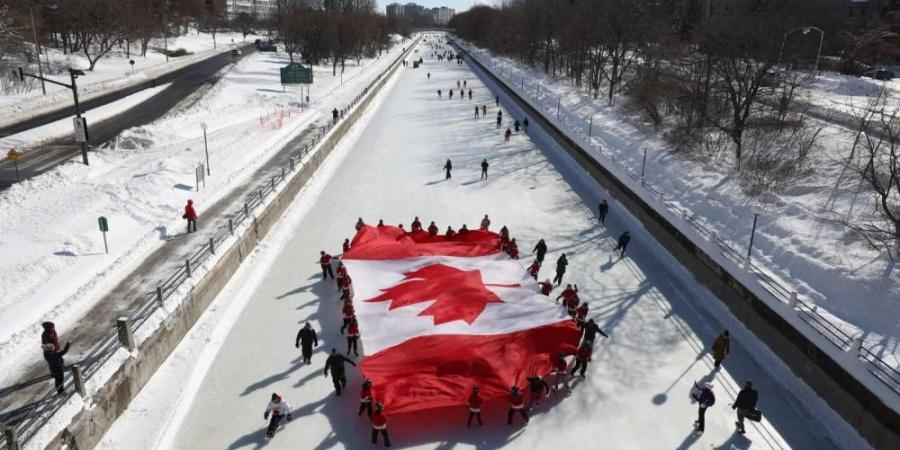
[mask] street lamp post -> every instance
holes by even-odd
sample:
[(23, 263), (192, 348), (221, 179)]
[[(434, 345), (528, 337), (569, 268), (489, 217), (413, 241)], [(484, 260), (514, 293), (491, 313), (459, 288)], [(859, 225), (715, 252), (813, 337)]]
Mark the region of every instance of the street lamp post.
[(203, 131), (205, 151), (207, 175), (211, 175), (209, 161), (208, 147), (207, 138), (207, 124), (204, 122), (200, 124)]
[(41, 49), (38, 41), (34, 19), (33, 12), (33, 8), (31, 4), (29, 4), (29, 11), (34, 41), (36, 48), (36, 53), (39, 76), (40, 76), (42, 91), (43, 95), (46, 95), (46, 90), (41, 63), (40, 54), (41, 56)]
[(752, 212), (754, 216), (753, 221), (750, 240), (748, 249), (747, 258), (749, 263), (753, 245), (754, 240), (758, 217), (765, 211), (761, 203), (755, 202), (751, 207)]

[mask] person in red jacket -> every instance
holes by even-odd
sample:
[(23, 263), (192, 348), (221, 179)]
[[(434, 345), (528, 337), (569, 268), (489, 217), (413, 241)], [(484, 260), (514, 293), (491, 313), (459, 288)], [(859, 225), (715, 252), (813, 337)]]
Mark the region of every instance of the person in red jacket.
[(377, 444), (377, 439), (379, 432), (384, 439), (385, 447), (390, 447), (391, 445), (387, 427), (388, 418), (383, 411), (383, 405), (380, 403), (376, 403), (374, 412), (370, 418), (372, 425), (371, 440), (372, 444)]
[(491, 222), (487, 214), (486, 213), (480, 223), (480, 230), (483, 231), (488, 231)]
[(509, 142), (512, 132), (510, 128), (507, 128), (507, 129), (504, 134), (505, 138), (505, 142)]
[(553, 288), (553, 284), (551, 283), (549, 279), (545, 279), (543, 282), (538, 283), (540, 289), (540, 293), (548, 297)]
[(445, 233), (445, 237), (449, 239), (454, 237), (456, 234), (456, 233), (452, 228), (452, 226), (448, 226), (448, 227)]
[(358, 323), (354, 316), (354, 318), (351, 318), (347, 331), (347, 341), (348, 345), (347, 354), (349, 355), (352, 347), (355, 356), (359, 357), (358, 350), (358, 342), (360, 335)]
[(512, 424), (514, 414), (518, 411), (527, 425), (529, 419), (527, 410), (525, 407), (525, 400), (518, 387), (519, 386), (512, 386), (508, 399), (510, 405), (507, 416), (507, 421), (508, 425)]
[(366, 379), (363, 383), (361, 388), (360, 397), (360, 407), (358, 412), (358, 416), (362, 416), (361, 415), (365, 410), (370, 418), (373, 413), (373, 409), (372, 405), (373, 401), (373, 396), (372, 383), (370, 379)]
[(185, 207), (184, 211), (183, 218), (187, 220), (187, 233), (196, 232), (196, 222), (198, 215), (195, 210), (193, 206), (193, 201), (189, 199)]
[(508, 245), (508, 252), (509, 256), (513, 259), (518, 259), (519, 257), (519, 253), (517, 245), (516, 240), (514, 237), (513, 239), (511, 239)]
[(320, 257), (319, 261), (322, 271), (323, 276), (323, 280), (328, 278), (329, 276), (333, 279), (335, 278), (331, 267), (331, 262), (332, 256), (328, 254), (323, 250), (320, 253)]
[(417, 215), (411, 225), (411, 231), (413, 232), (422, 231), (422, 225)]
[(556, 302), (558, 303), (560, 299), (563, 299), (563, 304), (566, 305), (569, 300), (577, 299), (577, 291), (573, 288), (571, 284), (567, 284), (567, 285), (563, 292), (556, 298)]
[(431, 221), (431, 222), (428, 228), (428, 232), (430, 236), (435, 236), (438, 234), (439, 230), (434, 221)]
[(47, 321), (42, 323), (43, 331), (41, 335), (41, 342), (42, 346), (49, 344), (53, 346), (52, 350), (56, 352), (60, 350), (59, 338), (53, 322)]
[(528, 269), (528, 273), (532, 276), (534, 280), (537, 280), (539, 271), (541, 266), (540, 261), (539, 263), (536, 259)]
[(343, 265), (342, 261), (339, 261), (338, 264), (336, 271), (337, 273), (337, 279), (342, 279), (342, 278), (347, 276), (347, 273), (346, 266)]
[(588, 312), (588, 306), (587, 302), (583, 302), (576, 310), (575, 313), (575, 319), (579, 329), (581, 331), (584, 327)]
[(473, 418), (477, 418), (479, 426), (483, 426), (481, 411), (484, 401), (480, 393), (480, 389), (478, 386), (474, 386), (467, 402), (467, 405), (469, 412), (467, 423), (467, 427), (470, 427)]
[(348, 299), (352, 298), (352, 279), (348, 275), (343, 276), (340, 281), (341, 299)]
[(342, 245), (342, 253), (346, 253), (350, 250), (351, 246), (350, 241), (349, 239), (345, 239)]
[(500, 236), (499, 244), (501, 251), (506, 252), (508, 252), (509, 248), (509, 239), (508, 235), (505, 235), (501, 233)]
[(364, 225), (365, 227), (365, 223), (364, 223), (362, 218), (360, 217), (356, 223), (355, 226), (356, 231), (362, 230), (361, 229)]
[(568, 365), (564, 354), (560, 353), (554, 364), (554, 368), (553, 372), (555, 376), (554, 386), (553, 391), (558, 393), (560, 384), (564, 386), (567, 394), (572, 393), (568, 383)]
[(576, 372), (580, 370), (579, 376), (584, 379), (587, 366), (591, 359), (592, 350), (591, 346), (588, 342), (584, 342), (578, 349), (576, 353), (576, 363), (571, 370), (570, 375), (574, 376)]
[(352, 320), (355, 316), (355, 309), (351, 300), (348, 298), (344, 300), (342, 308), (343, 321), (342, 326), (340, 330), (340, 334), (344, 335), (344, 330), (349, 326)]

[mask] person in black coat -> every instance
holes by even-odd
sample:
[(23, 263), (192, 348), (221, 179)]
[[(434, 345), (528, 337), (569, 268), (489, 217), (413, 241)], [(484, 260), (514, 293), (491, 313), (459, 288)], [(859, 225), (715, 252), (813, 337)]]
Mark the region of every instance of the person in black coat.
[[(481, 163), (481, 170), (482, 168), (481, 175), (481, 179), (485, 181), (488, 177), (488, 170), (489, 164), (485, 158)], [(477, 108), (476, 106), (476, 110), (477, 112)]]
[(752, 381), (746, 381), (744, 387), (739, 393), (735, 401), (732, 405), (732, 409), (736, 410), (737, 414), (737, 432), (741, 434), (745, 434), (744, 423), (744, 419), (755, 410), (758, 399), (758, 392), (752, 388)]
[(602, 200), (598, 206), (598, 219), (600, 223), (605, 223), (605, 220), (608, 213), (609, 207), (607, 202), (604, 198), (604, 200)]
[(295, 347), (300, 348), (302, 344), (302, 352), (303, 362), (310, 365), (313, 348), (319, 346), (316, 331), (311, 326), (311, 325), (308, 321), (303, 328), (301, 328), (296, 337)]
[(345, 362), (349, 363), (354, 366), (356, 366), (355, 362), (338, 353), (333, 347), (331, 353), (327, 359), (324, 370), (324, 374), (327, 378), (330, 370), (332, 379), (336, 392), (337, 396), (340, 396), (342, 389), (345, 388), (347, 383), (344, 366)]
[(64, 385), (64, 378), (65, 368), (64, 355), (70, 350), (70, 343), (66, 343), (63, 349), (59, 351), (55, 350), (55, 347), (51, 344), (45, 344), (42, 346), (43, 350), (43, 355), (48, 365), (50, 373), (54, 380), (56, 389), (59, 394), (63, 394), (65, 390)]
[(535, 253), (537, 261), (542, 264), (546, 253), (548, 249), (546, 244), (544, 240), (540, 239), (534, 248), (532, 253)]
[(614, 249), (614, 251), (621, 249), (620, 257), (624, 257), (625, 252), (627, 246), (631, 239), (630, 233), (626, 230), (618, 239), (617, 245)]
[(592, 317), (585, 324), (582, 330), (583, 341), (592, 344), (595, 340), (598, 333), (606, 338), (610, 337), (600, 329), (599, 324), (598, 326)]
[(452, 177), (451, 173), (452, 169), (452, 164), (450, 159), (448, 159), (443, 167), (445, 171), (445, 180), (447, 179), (451, 179)]
[(562, 281), (566, 268), (568, 264), (567, 258), (564, 252), (558, 259), (556, 265), (556, 275), (553, 281), (558, 285), (560, 285)]

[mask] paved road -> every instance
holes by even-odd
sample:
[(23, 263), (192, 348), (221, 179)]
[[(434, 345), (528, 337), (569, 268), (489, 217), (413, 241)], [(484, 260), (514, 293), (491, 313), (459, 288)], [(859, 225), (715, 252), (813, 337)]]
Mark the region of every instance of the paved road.
[[(214, 84), (220, 77), (219, 72), (222, 68), (233, 62), (234, 58), (226, 52), (132, 88), (108, 94), (82, 104), (85, 109), (95, 108), (147, 88), (171, 82), (171, 85), (154, 96), (114, 117), (97, 123), (90, 123), (91, 146), (98, 146), (115, 137), (124, 130), (149, 123), (159, 118), (192, 93), (205, 86)], [(71, 136), (53, 141), (27, 153), (18, 161), (19, 179), (24, 180), (40, 174), (53, 168), (72, 157), (80, 154), (80, 147)], [(18, 132), (72, 116), (74, 112), (70, 107), (62, 109), (6, 128), (0, 128), (0, 136)], [(0, 190), (6, 189), (16, 182), (15, 164), (11, 161), (4, 159), (0, 164)], [(252, 45), (242, 49), (243, 56), (255, 50)]]

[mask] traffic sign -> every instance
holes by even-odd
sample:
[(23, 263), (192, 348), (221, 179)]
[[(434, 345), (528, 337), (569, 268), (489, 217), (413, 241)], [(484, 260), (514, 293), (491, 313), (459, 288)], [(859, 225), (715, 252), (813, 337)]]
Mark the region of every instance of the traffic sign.
[(308, 67), (304, 67), (302, 64), (296, 63), (289, 63), (288, 65), (280, 69), (281, 83), (284, 84), (313, 84), (313, 73), (312, 66)]
[(86, 120), (84, 117), (75, 117), (73, 118), (75, 141), (78, 142), (88, 142), (88, 130)]
[(9, 150), (7, 154), (7, 158), (10, 160), (15, 161), (21, 158), (22, 154), (22, 153), (13, 148)]
[(100, 231), (103, 232), (107, 232), (109, 231), (108, 220), (104, 216), (100, 216), (98, 219), (99, 227)]

